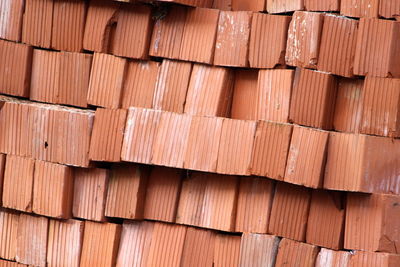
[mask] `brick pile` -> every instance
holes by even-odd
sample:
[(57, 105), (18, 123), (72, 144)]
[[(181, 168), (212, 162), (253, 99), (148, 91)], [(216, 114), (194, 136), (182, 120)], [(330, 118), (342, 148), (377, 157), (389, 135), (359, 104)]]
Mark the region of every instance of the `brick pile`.
[(0, 0), (0, 267), (28, 266), (51, 267), (197, 266), (232, 267), (238, 266), (395, 267), (400, 265), (400, 2), (395, 0), (183, 0), (136, 1), (121, 0)]

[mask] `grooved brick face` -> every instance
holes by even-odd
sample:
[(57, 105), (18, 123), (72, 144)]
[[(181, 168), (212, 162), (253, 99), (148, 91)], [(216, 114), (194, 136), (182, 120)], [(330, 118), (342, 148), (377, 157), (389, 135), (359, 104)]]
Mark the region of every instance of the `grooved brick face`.
[(231, 119), (246, 120), (256, 120), (257, 117), (256, 113), (257, 93), (257, 87), (259, 72), (258, 70), (236, 70), (234, 74), (234, 83), (232, 100), (231, 115)]
[(289, 27), (285, 59), (287, 65), (307, 68), (311, 68), (315, 69), (318, 61), (319, 50), (321, 35), (322, 32), (324, 15), (321, 13), (297, 11), (293, 15)]
[(4, 259), (15, 260), (16, 255), (17, 243), (17, 233), (19, 222), (19, 214), (8, 211), (0, 211), (0, 257)]
[(246, 67), (249, 65), (248, 58), (248, 53), (250, 37), (250, 31), (252, 16), (252, 12), (240, 11), (235, 12), (231, 11), (221, 11), (218, 26), (217, 37), (215, 47), (215, 51), (214, 64), (216, 65), (242, 67)]
[(356, 17), (360, 18), (365, 17), (370, 18), (374, 18), (378, 17), (379, 4), (380, 0), (341, 0), (340, 13), (342, 15), (350, 17)]
[(189, 266), (198, 267), (211, 266), (213, 265), (215, 244), (216, 233), (213, 231), (196, 228), (188, 227), (187, 229), (184, 247), (182, 254), (181, 262), (181, 266)]
[(17, 42), (21, 40), (23, 17), (24, 6), (25, 0), (5, 0), (0, 2), (0, 10), (2, 10), (0, 17), (0, 38), (15, 41)]
[(339, 11), (340, 9), (340, 0), (326, 0), (322, 1), (318, 0), (304, 0), (304, 5), (306, 10), (311, 11)]
[(280, 240), (278, 237), (270, 235), (253, 234), (249, 233), (243, 233), (241, 238), (240, 255), (240, 266), (274, 266)]
[(252, 1), (242, 0), (231, 0), (232, 10), (237, 11), (264, 11), (266, 8), (266, 0), (256, 0)]
[(240, 251), (241, 237), (237, 236), (221, 234), (217, 234), (215, 242), (214, 259), (214, 267), (235, 266), (239, 266), (240, 260)]
[(268, 13), (284, 13), (299, 10), (303, 10), (304, 8), (304, 0), (266, 0), (267, 9)]
[(329, 266), (333, 267), (348, 266), (351, 255), (350, 252), (344, 251), (342, 251), (330, 250), (322, 247), (318, 255), (315, 265), (315, 267), (325, 267)]
[(379, 15), (385, 18), (398, 17), (398, 16), (400, 13), (400, 2), (399, 2), (395, 0), (380, 0), (379, 3)]
[(2, 201), (3, 185), (5, 170), (5, 168), (6, 154), (0, 154), (0, 205), (2, 205)]
[(368, 266), (375, 266), (394, 267), (400, 265), (400, 257), (399, 255), (384, 253), (378, 253), (363, 251), (357, 251), (351, 258), (349, 262), (350, 267), (351, 266), (357, 267)]
[(315, 264), (319, 249), (317, 246), (310, 245), (305, 243), (302, 243), (295, 241), (289, 239), (283, 238), (280, 243), (276, 260), (275, 266), (279, 267), (288, 266), (314, 266)]

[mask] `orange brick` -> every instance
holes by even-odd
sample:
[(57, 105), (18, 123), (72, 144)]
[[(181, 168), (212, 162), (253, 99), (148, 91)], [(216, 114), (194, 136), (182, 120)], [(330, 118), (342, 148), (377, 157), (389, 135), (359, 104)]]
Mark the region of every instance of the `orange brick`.
[(260, 70), (258, 76), (256, 112), (258, 120), (264, 120), (284, 123), (288, 123), (293, 80), (295, 72), (292, 70), (279, 70), (276, 69), (272, 70)]
[(363, 92), (362, 108), (361, 129), (361, 133), (375, 135), (393, 137), (400, 137), (399, 111), (398, 104), (400, 100), (400, 79), (383, 78), (367, 76), (364, 83)]
[(304, 0), (266, 0), (267, 9), (268, 13), (285, 13), (298, 10), (303, 10), (304, 8)]
[(74, 180), (72, 167), (41, 161), (36, 161), (35, 165), (33, 189), (33, 203), (32, 210), (34, 213), (52, 217), (67, 219), (72, 216), (73, 184)]
[(370, 195), (364, 194), (349, 194), (347, 196), (346, 219), (345, 231), (344, 248), (362, 250), (394, 253), (398, 253), (398, 247), (400, 243), (400, 221), (397, 219), (400, 215), (400, 209), (398, 205), (400, 197), (396, 195), (382, 195), (374, 194)]
[(123, 84), (125, 79), (126, 59), (105, 54), (95, 53), (93, 59), (88, 92), (88, 104), (109, 108), (116, 108), (120, 107)]
[(288, 124), (281, 124), (265, 121), (267, 122), (258, 122), (255, 136), (253, 149), (252, 153), (251, 174), (260, 176), (264, 176), (278, 180), (283, 180), (287, 161), (293, 126)]
[(329, 132), (319, 130), (305, 127), (295, 126), (293, 130), (287, 162), (284, 181), (287, 182), (314, 188), (320, 188), (323, 184), (323, 179), (325, 168)]
[(214, 63), (216, 65), (242, 67), (247, 67), (249, 64), (248, 59), (248, 55), (252, 14), (251, 12), (241, 11), (234, 12), (232, 11), (222, 11), (220, 14), (216, 41)]
[(23, 21), (22, 34), (22, 42), (25, 43), (45, 48), (50, 48), (51, 44), (52, 33), (52, 29), (53, 11), (54, 4), (53, 0), (25, 0)]
[(19, 222), (19, 214), (14, 213), (9, 211), (0, 210), (0, 257), (4, 259), (15, 260), (16, 255), (17, 243), (17, 233)]
[[(32, 47), (24, 44), (19, 44), (11, 42), (0, 40), (0, 58), (2, 58), (0, 65), (0, 93), (24, 97), (29, 97), (29, 88), (31, 77), (32, 57), (33, 51)], [(18, 79), (14, 78), (18, 76)]]
[(109, 180), (109, 171), (105, 169), (94, 168), (96, 169), (75, 169), (74, 189), (73, 206), (73, 215), (74, 217), (97, 221), (104, 221), (105, 219), (104, 215), (106, 200), (108, 180)]
[(274, 266), (279, 244), (280, 239), (276, 236), (256, 234), (243, 233), (241, 240), (240, 253), (240, 266), (252, 266), (256, 267), (267, 266)]
[(393, 17), (397, 18), (399, 16), (400, 12), (400, 4), (398, 1), (394, 0), (380, 0), (379, 3), (379, 16), (386, 18), (391, 18)]
[(345, 199), (343, 193), (328, 191), (316, 190), (312, 192), (310, 208), (308, 219), (306, 239), (307, 243), (338, 250), (343, 248), (344, 229), (345, 207)]
[(159, 167), (154, 167), (150, 174), (148, 180), (144, 210), (144, 218), (146, 219), (170, 222), (174, 222), (175, 220), (180, 195), (182, 180), (182, 171), (178, 169)]
[(16, 156), (8, 155), (6, 161), (4, 177), (2, 206), (7, 208), (30, 212), (32, 212), (32, 196), (34, 180), (34, 168), (35, 162), (33, 159)]
[(4, 154), (0, 154), (0, 206), (2, 206), (2, 201), (3, 187), (4, 179), (5, 169), (6, 155)]
[(95, 114), (95, 118), (91, 138), (91, 142), (90, 146), (89, 157), (91, 160), (98, 161), (117, 162), (121, 161), (121, 154), (123, 138), (125, 127), (127, 115), (127, 111), (122, 109), (104, 109), (98, 108)]
[(302, 243), (288, 239), (284, 238), (280, 242), (277, 256), (275, 265), (276, 267), (289, 266), (295, 266), (295, 265), (307, 267), (311, 267), (315, 266), (316, 259), (319, 251), (318, 247), (304, 243)]
[(17, 248), (16, 261), (20, 263), (37, 266), (46, 266), (47, 245), (49, 218), (33, 216), (25, 214), (21, 214), (19, 220), (17, 235)]
[[(255, 68), (273, 68), (279, 65), (285, 65), (285, 54), (288, 30), (291, 17), (289, 16), (283, 16), (271, 15), (259, 13), (255, 13), (252, 18), (251, 31), (249, 49), (249, 59), (250, 67)], [(257, 1), (245, 1), (241, 0), (242, 2), (249, 3), (253, 3)], [(268, 50), (264, 48), (268, 46)]]
[(87, 13), (85, 27), (83, 43), (83, 48), (86, 50), (98, 52), (108, 52), (110, 47), (112, 34), (111, 34), (114, 23), (115, 25), (117, 12), (120, 5), (119, 3), (113, 1), (101, 0), (90, 2)]
[(356, 251), (352, 256), (349, 262), (349, 266), (354, 267), (361, 267), (365, 266), (370, 267), (376, 266), (389, 267), (395, 267), (400, 265), (400, 256), (395, 254), (381, 253), (377, 253), (360, 251)]
[(211, 0), (160, 0), (158, 1), (166, 2), (170, 2), (177, 3), (181, 4), (186, 5), (197, 7), (211, 7), (213, 1)]
[(216, 233), (213, 231), (196, 228), (188, 227), (187, 230), (186, 235), (181, 261), (181, 266), (201, 267), (208, 266), (213, 266)]
[(162, 112), (150, 109), (130, 108), (128, 112), (127, 122), (124, 135), (121, 158), (124, 161), (135, 162), (139, 163), (150, 164), (152, 159), (152, 153)]
[(85, 28), (85, 24), (87, 9), (87, 3), (83, 0), (74, 0), (70, 1), (58, 0), (54, 0), (53, 16), (51, 38), (51, 48), (58, 50), (77, 52), (81, 52), (83, 49), (83, 36)]
[(236, 176), (225, 176), (221, 175), (195, 172), (183, 181), (182, 190), (177, 215), (177, 223), (178, 223), (225, 231), (234, 231), (236, 217), (237, 199), (239, 180)]
[(235, 231), (237, 232), (252, 233), (267, 233), (268, 226), (272, 204), (274, 191), (274, 183), (268, 179), (252, 177), (253, 178), (244, 178), (240, 179), (239, 191), (238, 194), (236, 218)]
[(193, 115), (226, 117), (230, 113), (230, 109), (232, 94), (233, 76), (231, 71), (226, 68), (201, 65), (194, 65), (187, 93), (185, 107), (185, 113)]
[(112, 47), (112, 53), (119, 56), (141, 59), (145, 59), (148, 57), (148, 53), (150, 42), (151, 33), (153, 25), (151, 18), (151, 13), (152, 11), (150, 6), (135, 4), (137, 5), (125, 5), (118, 11), (117, 20), (117, 25), (113, 34)]
[(276, 189), (273, 202), (268, 230), (269, 233), (300, 241), (304, 241), (306, 236), (306, 231), (311, 195), (309, 190), (305, 188), (284, 183), (277, 183)]
[(340, 0), (327, 0), (323, 1), (317, 0), (304, 0), (304, 6), (306, 10), (311, 11), (339, 11), (340, 9)]
[(192, 69), (192, 64), (187, 62), (182, 62), (167, 60), (163, 60), (160, 69), (155, 88), (153, 101), (152, 105), (154, 109), (167, 111), (179, 113), (183, 113), (184, 109), (186, 96), (187, 94), (189, 81)]
[(64, 221), (58, 220), (50, 220), (49, 225), (48, 243), (47, 252), (47, 266), (51, 267), (62, 266), (79, 267), (82, 245), (83, 236), (84, 230), (84, 222), (76, 220), (68, 220)]
[(123, 86), (122, 99), (121, 104), (122, 108), (136, 107), (149, 108), (153, 108), (153, 100), (159, 74), (160, 67), (160, 63), (151, 61), (128, 61), (127, 66), (125, 81)]
[(222, 131), (219, 151), (218, 156), (217, 172), (222, 174), (241, 175), (249, 175), (251, 167), (252, 154), (254, 139), (256, 131), (257, 122), (253, 121), (244, 121), (228, 119), (224, 119), (222, 127)]
[(357, 18), (364, 17), (374, 18), (378, 17), (379, 5), (379, 0), (341, 0), (340, 13), (342, 15), (350, 17), (359, 17)]
[(241, 0), (232, 0), (232, 10), (237, 11), (264, 11), (266, 8), (266, 0), (257, 0), (253, 1)]
[(213, 1), (213, 5), (212, 7), (217, 9), (222, 10), (230, 11), (232, 8), (232, 0), (215, 0)]
[(296, 11), (293, 15), (289, 28), (285, 60), (288, 65), (306, 68), (316, 68), (318, 60), (319, 51), (324, 15), (320, 13), (310, 12)]
[(111, 171), (108, 187), (105, 211), (105, 216), (110, 217), (114, 217), (130, 219), (142, 219), (143, 215), (144, 205), (148, 174), (148, 170), (146, 168), (139, 165), (127, 164), (121, 164), (119, 165), (113, 165)]
[(337, 81), (334, 76), (326, 73), (304, 69), (297, 69), (296, 72), (293, 87), (292, 98), (290, 108), (289, 120), (297, 124), (319, 128), (327, 130), (332, 128), (334, 112), (335, 102), (337, 94)]
[(348, 132), (359, 133), (360, 129), (361, 120), (362, 112), (363, 88), (364, 80), (356, 79), (351, 79), (343, 78), (338, 80), (338, 87), (337, 96), (333, 124), (335, 131)]
[(241, 120), (256, 120), (257, 118), (256, 104), (258, 100), (257, 97), (257, 86), (259, 74), (259, 70), (236, 70), (233, 91), (232, 103), (231, 112), (231, 118)]
[(21, 40), (23, 17), (24, 6), (25, 0), (5, 0), (0, 3), (0, 9), (2, 12), (0, 15), (0, 22), (1, 26), (0, 33), (0, 38), (3, 39), (10, 40), (18, 42)]
[(344, 251), (340, 251), (330, 250), (322, 247), (318, 255), (315, 265), (315, 267), (319, 267), (336, 266), (338, 267), (343, 266), (349, 266), (349, 261), (351, 256), (350, 252)]
[(118, 252), (118, 248), (120, 240), (121, 229), (121, 225), (110, 223), (101, 223), (86, 221), (81, 255), (80, 266), (83, 267), (97, 266), (102, 267), (110, 267), (115, 266), (116, 258)]
[(214, 259), (214, 267), (237, 266), (239, 266), (240, 260), (240, 251), (241, 237), (232, 235), (221, 234), (217, 234), (215, 242)]

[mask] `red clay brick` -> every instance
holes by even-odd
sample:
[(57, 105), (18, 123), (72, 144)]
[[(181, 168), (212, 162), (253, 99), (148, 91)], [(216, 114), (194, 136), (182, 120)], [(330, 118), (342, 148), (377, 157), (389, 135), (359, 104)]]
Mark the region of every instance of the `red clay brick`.
[(280, 240), (278, 237), (270, 235), (252, 234), (247, 233), (243, 233), (241, 240), (240, 253), (240, 266), (252, 266), (256, 267), (267, 266), (274, 266), (279, 244)]
[(0, 38), (14, 41), (19, 42), (21, 39), (22, 30), (23, 16), (25, 0), (5, 0), (0, 3), (0, 9), (2, 12), (0, 15), (0, 25), (1, 23), (0, 32)]
[(15, 213), (11, 211), (7, 211), (1, 210), (0, 213), (0, 257), (4, 259), (15, 260), (17, 249), (17, 234), (19, 222), (19, 214)]
[(294, 266), (299, 265), (297, 266), (311, 267), (315, 266), (316, 259), (319, 251), (318, 247), (304, 243), (302, 243), (288, 239), (284, 238), (280, 242), (277, 256), (275, 266), (277, 267), (290, 266)]
[(232, 103), (231, 112), (231, 118), (241, 120), (257, 120), (256, 102), (257, 104), (257, 87), (259, 72), (258, 70), (236, 70), (233, 91)]
[(341, 0), (340, 13), (342, 15), (350, 17), (356, 17), (360, 18), (361, 17), (376, 18), (378, 15), (379, 5), (379, 1), (381, 0)]

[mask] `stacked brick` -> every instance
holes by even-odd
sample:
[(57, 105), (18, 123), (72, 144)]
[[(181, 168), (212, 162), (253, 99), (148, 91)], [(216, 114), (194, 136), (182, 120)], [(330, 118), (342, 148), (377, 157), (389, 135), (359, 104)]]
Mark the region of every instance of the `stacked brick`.
[(19, 266), (290, 266), (396, 267), (400, 265), (400, 77), (400, 3), (388, 0), (155, 0), (1, 0), (0, 5), (0, 267)]

